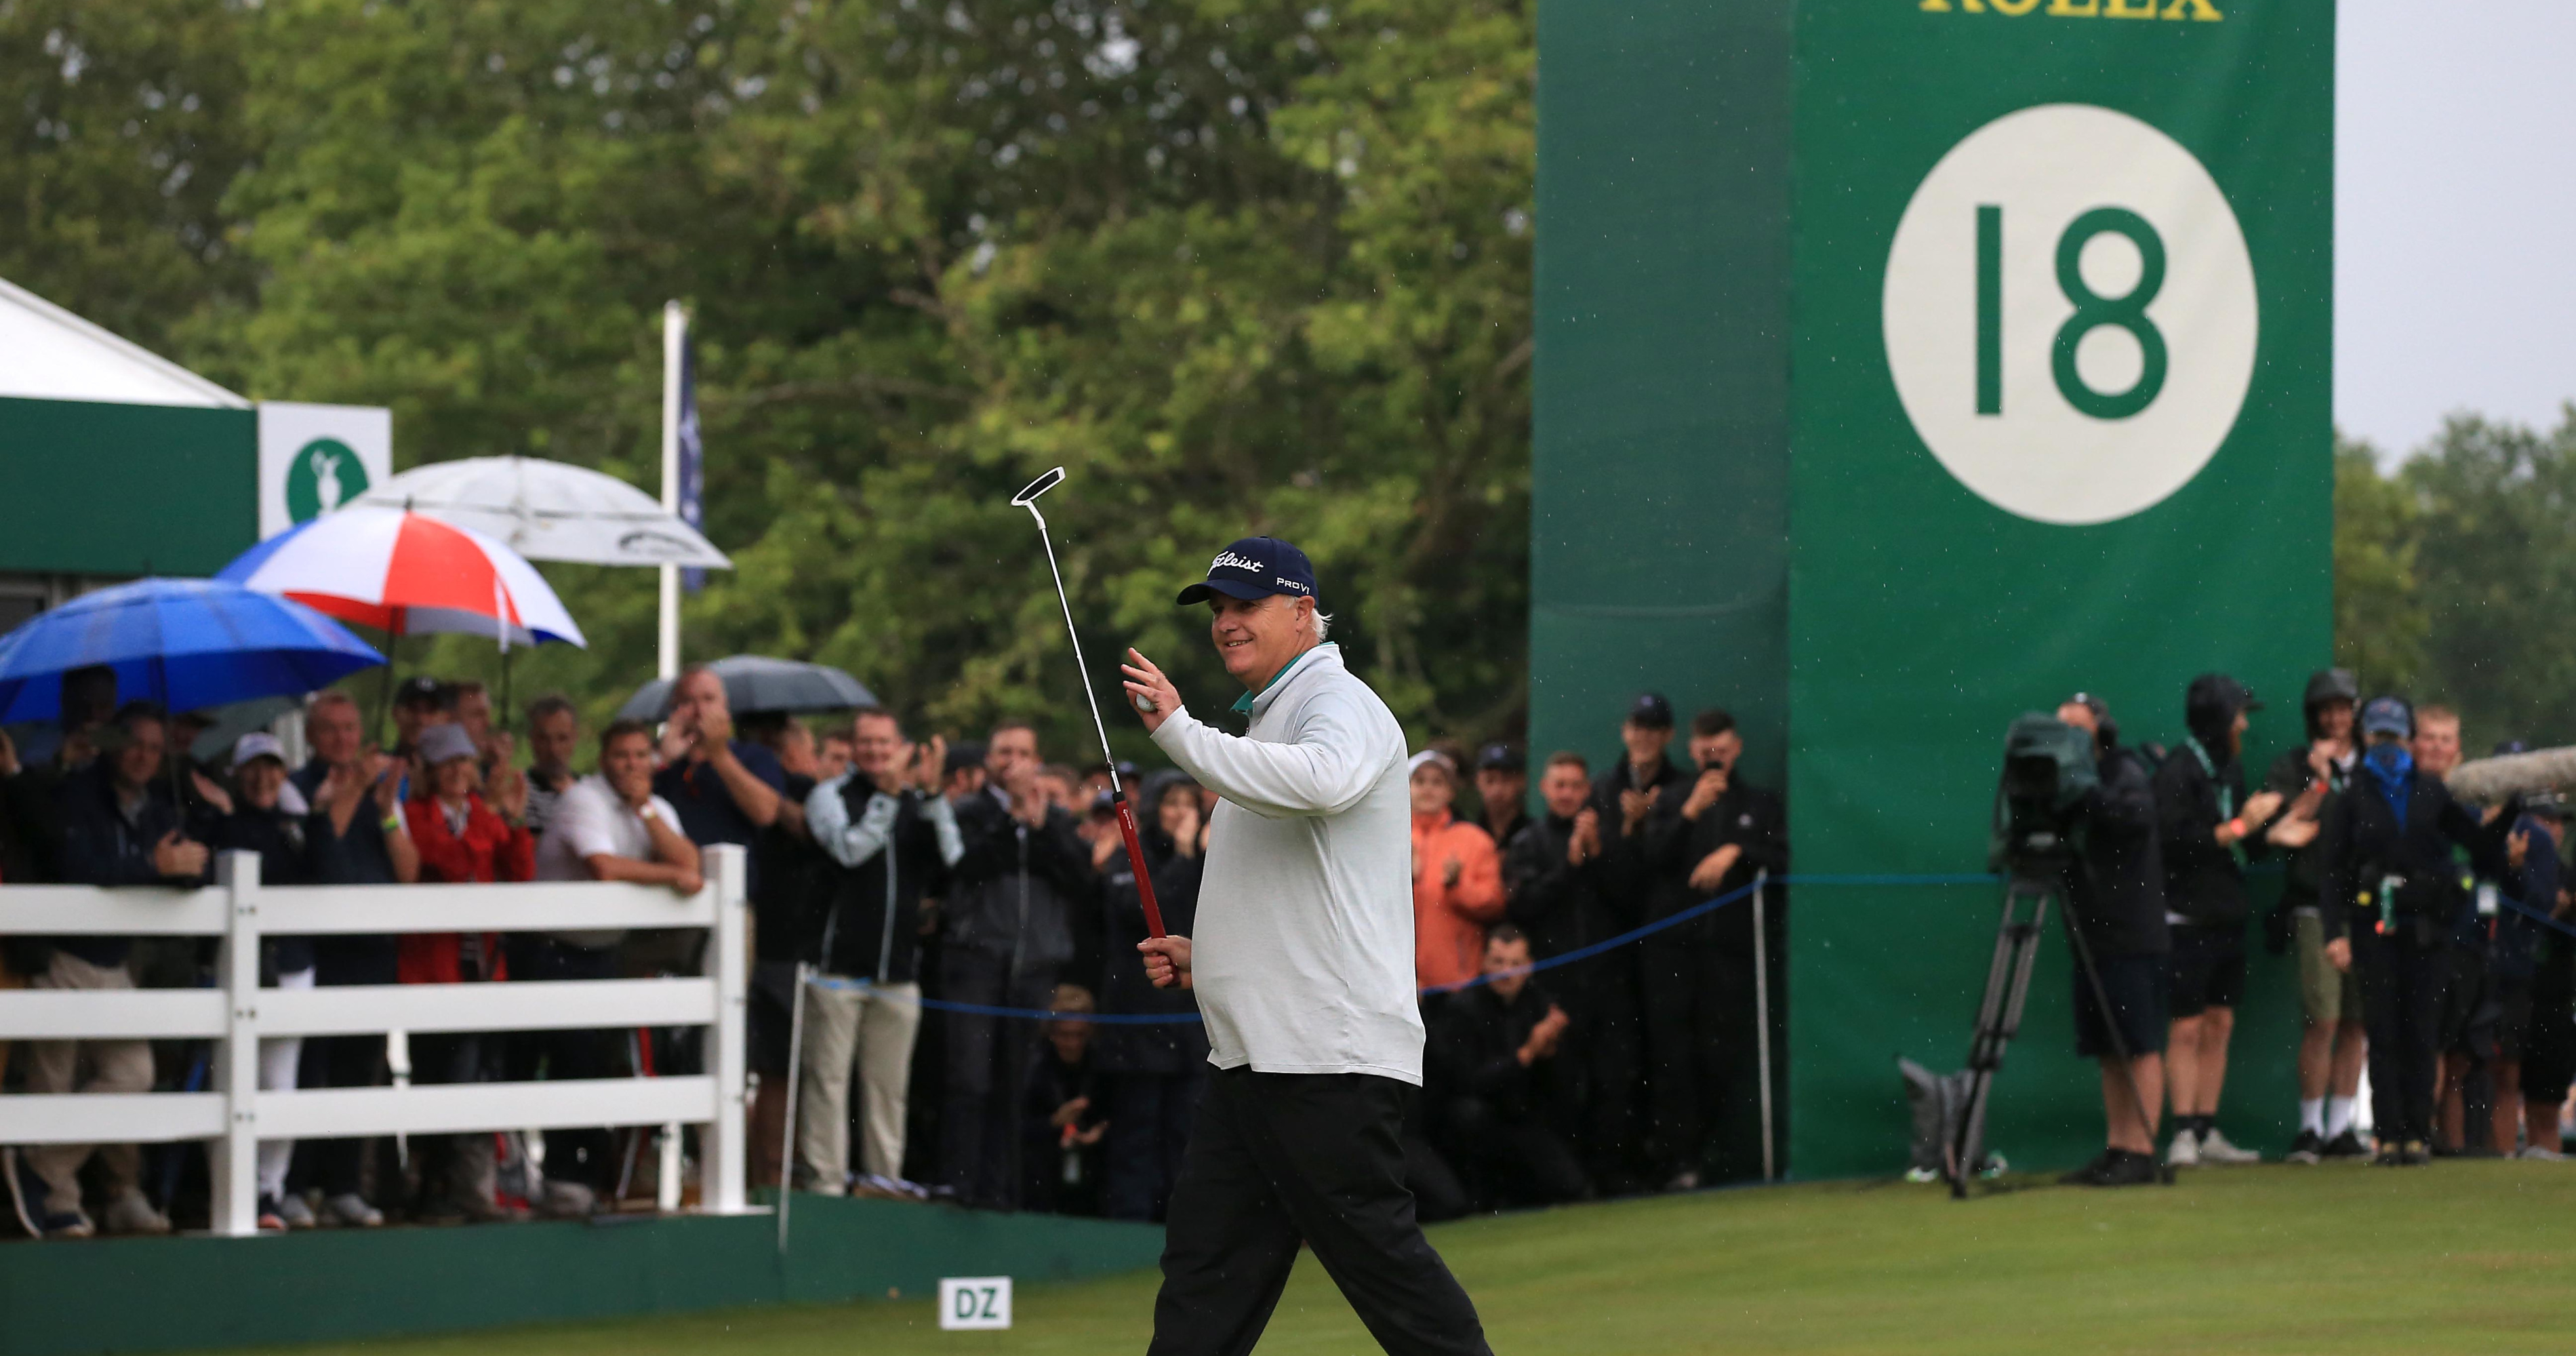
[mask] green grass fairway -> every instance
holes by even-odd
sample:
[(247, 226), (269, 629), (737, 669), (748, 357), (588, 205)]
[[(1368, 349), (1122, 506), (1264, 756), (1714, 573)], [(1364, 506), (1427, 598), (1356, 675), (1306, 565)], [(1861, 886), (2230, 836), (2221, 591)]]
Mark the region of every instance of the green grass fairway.
[[(1435, 1240), (1475, 1298), (1501, 1356), (1780, 1352), (2260, 1352), (2566, 1352), (2576, 1347), (2576, 1164), (2482, 1162), (2400, 1171), (2348, 1167), (2200, 1170), (2170, 1189), (2028, 1189), (1955, 1205), (1936, 1187), (1836, 1184), (1712, 1193), (1477, 1220), (1435, 1230)], [(727, 1313), (366, 1344), (378, 1356), (513, 1356), (523, 1353), (681, 1353), (756, 1356), (928, 1353), (1135, 1353), (1145, 1348), (1155, 1276), (1139, 1274), (1086, 1283), (1021, 1288), (1011, 1333), (940, 1333), (928, 1298), (828, 1307)], [(1260, 1349), (1266, 1353), (1369, 1353), (1377, 1350), (1310, 1257), (1301, 1266)]]

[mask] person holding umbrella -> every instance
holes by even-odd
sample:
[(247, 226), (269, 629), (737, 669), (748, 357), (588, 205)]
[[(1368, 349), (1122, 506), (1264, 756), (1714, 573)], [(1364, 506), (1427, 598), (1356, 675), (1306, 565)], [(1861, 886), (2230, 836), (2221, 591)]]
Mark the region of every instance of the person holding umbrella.
[[(100, 757), (62, 787), (63, 873), (73, 883), (100, 886), (166, 885), (189, 888), (202, 882), (210, 858), (207, 847), (185, 834), (176, 805), (160, 775), (166, 746), (166, 722), (159, 708), (148, 702), (128, 702), (99, 735)], [(97, 1231), (84, 1209), (79, 1172), (95, 1156), (100, 1163), (108, 1203), (101, 1220), (111, 1234), (167, 1234), (171, 1225), (140, 1191), (141, 1151), (133, 1144), (48, 1145), (22, 1150), (9, 1180), (24, 1224), (42, 1238), (84, 1238)], [(32, 1041), (28, 1043), (27, 1093), (149, 1093), (155, 1081), (150, 1045), (143, 1040), (75, 1041)], [(28, 978), (32, 988), (82, 991), (129, 990), (135, 987), (128, 965), (129, 937), (57, 937), (45, 969)], [(92, 1070), (86, 1082), (76, 1077), (84, 1061)]]

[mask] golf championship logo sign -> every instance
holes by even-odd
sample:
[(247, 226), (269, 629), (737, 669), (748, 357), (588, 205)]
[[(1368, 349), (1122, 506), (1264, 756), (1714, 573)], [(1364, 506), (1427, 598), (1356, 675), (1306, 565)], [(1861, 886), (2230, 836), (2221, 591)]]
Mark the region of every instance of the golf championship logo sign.
[(391, 477), (390, 412), (382, 408), (264, 402), (258, 408), (259, 530), (263, 540), (349, 504)]
[(350, 502), (369, 487), (370, 481), (362, 461), (348, 445), (336, 438), (322, 437), (312, 440), (294, 454), (288, 465), (285, 489), (288, 514), (293, 523), (301, 524)]
[(1907, 203), (1888, 254), (1882, 304), (1883, 336), (1893, 381), (1911, 424), (1943, 467), (1982, 499), (2023, 518), (2065, 526), (2126, 518), (2163, 501), (2201, 472), (2235, 425), (2254, 374), (2259, 309), (2253, 267), (2241, 225), (2212, 176), (2188, 150), (2144, 121), (2102, 107), (2057, 103), (2023, 109), (1983, 125), (1941, 157)]

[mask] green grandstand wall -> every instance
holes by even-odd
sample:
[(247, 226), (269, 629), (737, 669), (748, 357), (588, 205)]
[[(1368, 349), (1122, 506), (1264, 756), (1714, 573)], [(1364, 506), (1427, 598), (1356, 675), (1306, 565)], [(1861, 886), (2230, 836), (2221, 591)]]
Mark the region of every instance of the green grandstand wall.
[(322, 1231), (244, 1239), (186, 1237), (7, 1246), (0, 1256), (0, 1356), (64, 1356), (339, 1341), (784, 1303), (822, 1303), (934, 1293), (940, 1277), (1010, 1275), (1021, 1285), (1152, 1267), (1162, 1248), (1159, 1226), (1034, 1214), (996, 1214), (898, 1202), (802, 1196), (793, 1203), (791, 1249), (779, 1253), (775, 1216), (602, 1217), (588, 1223)]
[[(1645, 686), (1746, 714), (1752, 776), (1787, 788), (1798, 875), (1918, 879), (1798, 886), (1789, 925), (1786, 1035), (1789, 1166), (1802, 1177), (1889, 1172), (1902, 1165), (1908, 1125), (1892, 1057), (1958, 1065), (1994, 938), (1996, 887), (1931, 881), (1981, 872), (2000, 738), (2011, 717), (2085, 687), (2105, 694), (2132, 738), (2179, 741), (2182, 687), (2194, 672), (2227, 669), (2274, 701), (2249, 738), (2250, 765), (2299, 737), (2296, 691), (2331, 652), (2332, 0), (1774, 0), (1721, 6), (1550, 0), (1541, 7), (1531, 745), (1606, 752), (1624, 697)], [(2099, 1145), (2096, 1080), (2071, 1054), (2063, 944), (2053, 938), (1996, 1104), (1992, 1143), (2023, 1165), (2075, 1162)], [(2260, 946), (2227, 1106), (2248, 1140), (2287, 1130), (2295, 1000), (2288, 974)]]

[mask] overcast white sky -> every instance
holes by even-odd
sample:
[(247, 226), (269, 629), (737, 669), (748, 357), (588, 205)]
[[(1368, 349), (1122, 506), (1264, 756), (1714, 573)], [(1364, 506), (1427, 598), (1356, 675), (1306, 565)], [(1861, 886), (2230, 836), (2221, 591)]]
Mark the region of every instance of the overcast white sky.
[(2393, 457), (2423, 444), (2449, 412), (2467, 410), (2545, 428), (2558, 424), (2562, 402), (2576, 399), (2576, 0), (2343, 0), (2339, 7), (2335, 414), (2339, 427)]

